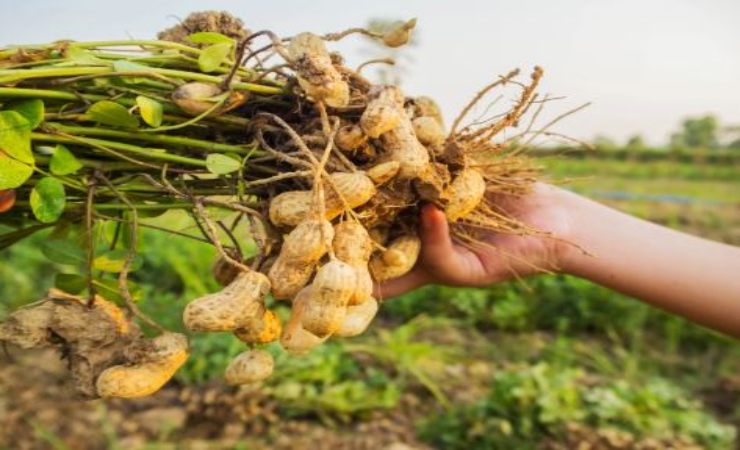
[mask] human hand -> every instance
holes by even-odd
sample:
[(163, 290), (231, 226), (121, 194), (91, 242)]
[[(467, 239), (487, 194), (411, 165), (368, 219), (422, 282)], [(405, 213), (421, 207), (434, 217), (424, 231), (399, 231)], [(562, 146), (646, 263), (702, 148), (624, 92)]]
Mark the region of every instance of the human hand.
[(421, 251), (417, 265), (408, 274), (376, 286), (376, 294), (380, 298), (393, 297), (427, 284), (441, 284), (455, 286), (485, 286), (515, 277), (520, 277), (544, 271), (558, 271), (572, 247), (568, 242), (572, 222), (568, 205), (576, 195), (554, 186), (538, 183), (530, 194), (523, 197), (516, 197), (500, 195), (495, 198), (497, 204), (513, 217), (530, 227), (543, 233), (532, 235), (505, 234), (490, 232), (481, 239), (482, 243), (471, 246), (464, 246), (452, 240), (445, 213), (432, 204), (422, 207), (420, 222)]

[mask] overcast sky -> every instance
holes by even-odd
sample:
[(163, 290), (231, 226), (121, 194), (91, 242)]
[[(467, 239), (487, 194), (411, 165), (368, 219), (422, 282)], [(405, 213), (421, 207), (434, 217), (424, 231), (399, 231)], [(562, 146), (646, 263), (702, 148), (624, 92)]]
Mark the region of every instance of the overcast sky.
[[(449, 118), (486, 82), (516, 66), (528, 71), (536, 63), (546, 69), (543, 91), (566, 96), (567, 100), (551, 107), (552, 114), (590, 100), (594, 105), (563, 123), (558, 130), (586, 140), (600, 133), (622, 139), (639, 132), (655, 143), (664, 141), (682, 117), (714, 112), (726, 123), (740, 124), (740, 0), (522, 0), (518, 1), (486, 0), (431, 1), (427, 0), (379, 0), (361, 1), (339, 0), (284, 1), (261, 0), (131, 0), (111, 2), (100, 0), (1, 0), (5, 13), (0, 16), (0, 45), (51, 41), (64, 38), (79, 40), (149, 37), (194, 10), (225, 9), (241, 17), (252, 30), (267, 28), (285, 36), (301, 31), (329, 32), (363, 24), (372, 17), (419, 18), (419, 45), (414, 51), (414, 62), (403, 78), (407, 94), (429, 94), (438, 99)], [(358, 39), (351, 39), (340, 47), (353, 63), (359, 61), (364, 44)]]

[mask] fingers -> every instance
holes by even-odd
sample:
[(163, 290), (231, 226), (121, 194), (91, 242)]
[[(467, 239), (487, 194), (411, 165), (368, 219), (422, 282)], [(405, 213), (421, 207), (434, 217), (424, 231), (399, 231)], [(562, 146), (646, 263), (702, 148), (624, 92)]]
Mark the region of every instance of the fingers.
[(395, 297), (429, 283), (430, 280), (428, 274), (419, 268), (415, 268), (410, 272), (398, 278), (392, 279), (380, 284), (376, 284), (374, 287), (374, 297), (378, 299), (387, 299)]
[(435, 261), (450, 257), (450, 255), (454, 253), (453, 246), (449, 233), (449, 226), (443, 211), (430, 204), (423, 207), (421, 213), (421, 231), (420, 236), (422, 243), (423, 258), (428, 261)]

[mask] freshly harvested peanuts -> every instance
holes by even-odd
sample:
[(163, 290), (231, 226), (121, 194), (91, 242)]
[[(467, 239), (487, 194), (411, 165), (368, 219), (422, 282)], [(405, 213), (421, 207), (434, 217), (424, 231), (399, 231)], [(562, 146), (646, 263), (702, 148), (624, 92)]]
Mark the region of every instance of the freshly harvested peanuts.
[(366, 135), (372, 138), (378, 138), (383, 134), (395, 128), (403, 120), (403, 95), (399, 88), (395, 86), (375, 86), (370, 91), (368, 95), (369, 99), (367, 106), (360, 119), (360, 126)]
[(210, 332), (233, 331), (240, 327), (250, 318), (263, 314), (264, 308), (263, 299), (270, 289), (270, 281), (268, 277), (258, 272), (250, 271), (241, 273), (234, 281), (221, 291), (201, 297), (189, 303), (186, 307), (183, 314), (183, 321), (188, 330), (200, 332)]
[(368, 262), (373, 249), (371, 240), (368, 232), (360, 223), (352, 221), (348, 221), (338, 224), (335, 228), (335, 235), (333, 243), (333, 247), (336, 257), (340, 260), (352, 266), (355, 272), (355, 288), (348, 302), (349, 305), (355, 305), (363, 302), (369, 299), (372, 295), (373, 283), (368, 267)]
[(422, 116), (414, 119), (413, 120), (414, 131), (418, 139), (422, 144), (436, 146), (443, 144), (447, 136), (443, 128), (435, 118), (428, 116)]
[(389, 30), (384, 33), (382, 37), (382, 40), (385, 45), (389, 47), (394, 48), (402, 46), (409, 42), (411, 36), (411, 32), (414, 28), (417, 22), (415, 18), (405, 22), (401, 21), (394, 23)]
[(306, 300), (310, 297), (312, 288), (309, 286), (299, 292), (294, 299), (292, 304), (291, 315), (284, 328), (280, 340), (280, 344), (288, 353), (296, 355), (300, 354), (304, 354), (324, 342), (328, 337), (321, 338), (305, 330), (301, 324)]
[(103, 371), (97, 379), (96, 384), (97, 394), (104, 398), (116, 397), (125, 398), (136, 398), (150, 395), (157, 391), (168, 382), (186, 360), (188, 356), (188, 346), (187, 339), (184, 335), (177, 333), (165, 333), (151, 340), (153, 349), (151, 353), (140, 356), (139, 360), (133, 361), (126, 365), (118, 365), (110, 367)]
[(377, 313), (378, 309), (378, 302), (371, 297), (360, 304), (348, 306), (345, 317), (339, 329), (334, 334), (334, 336), (343, 337), (350, 337), (362, 334), (367, 328)]
[[(221, 256), (219, 256), (214, 262), (211, 270), (215, 280), (222, 286), (226, 286), (232, 282), (241, 272), (240, 268), (232, 264)], [(233, 257), (237, 255), (232, 255)]]
[(355, 291), (356, 285), (354, 267), (338, 260), (333, 260), (320, 267), (311, 285), (311, 290), (305, 304), (302, 319), (303, 328), (319, 337), (329, 336), (341, 326), (349, 299)]
[(340, 150), (347, 152), (355, 150), (366, 144), (368, 140), (368, 136), (364, 134), (363, 129), (358, 125), (348, 125), (339, 129), (335, 138), (335, 143)]
[[(341, 172), (335, 172), (330, 175), (333, 184), (342, 196), (339, 196), (332, 186), (324, 185), (325, 199), (325, 216), (327, 220), (331, 220), (345, 212), (347, 207), (354, 208), (361, 206), (371, 199), (376, 193), (375, 185), (368, 175), (358, 171), (353, 173)], [(270, 221), (277, 226), (295, 226), (315, 214), (316, 210), (313, 193), (309, 191), (290, 191), (279, 194), (271, 200), (269, 211)]]
[(292, 264), (309, 264), (317, 262), (328, 250), (334, 237), (334, 231), (331, 223), (327, 220), (308, 219), (301, 222), (285, 237), (278, 260), (283, 259)]
[[(173, 92), (171, 97), (174, 103), (183, 111), (189, 115), (196, 116), (206, 112), (214, 107), (217, 102), (213, 99), (225, 92), (218, 84), (202, 82), (190, 82), (180, 86)], [(243, 104), (247, 101), (248, 97), (246, 93), (242, 91), (231, 91), (223, 103), (211, 113), (212, 115), (225, 113)]]
[(400, 167), (398, 177), (402, 179), (415, 179), (426, 171), (430, 163), (430, 154), (417, 138), (414, 131), (412, 123), (404, 111), (401, 111), (403, 118), (397, 126), (380, 137), (383, 149), (387, 156), (387, 160), (400, 162)]
[(414, 235), (404, 235), (395, 239), (387, 246), (387, 250), (379, 254), (374, 255), (371, 259), (369, 267), (373, 277), (376, 281), (380, 282), (399, 277), (409, 272), (416, 263), (421, 247), (421, 242), (418, 236)]
[(477, 207), (483, 199), (486, 188), (486, 183), (482, 174), (477, 170), (473, 168), (466, 168), (457, 175), (443, 194), (443, 198), (446, 200), (445, 211), (447, 219), (451, 222), (455, 222), (467, 215)]
[(373, 166), (366, 171), (367, 176), (377, 185), (382, 185), (389, 181), (398, 174), (401, 166), (400, 162), (396, 161), (388, 161)]
[(269, 378), (273, 371), (274, 367), (274, 360), (271, 354), (265, 350), (256, 349), (243, 352), (236, 357), (228, 366), (225, 372), (225, 381), (230, 385), (240, 385), (258, 382)]
[(442, 129), (445, 129), (443, 116), (441, 112), (441, 109), (434, 99), (427, 96), (420, 96), (412, 99), (412, 103), (414, 107), (415, 111), (414, 117), (430, 117), (434, 118)]
[(349, 102), (349, 86), (334, 66), (329, 53), (326, 48), (324, 41), (318, 36), (311, 33), (305, 32), (297, 35), (291, 40), (288, 49), (294, 67), (298, 74), (298, 82), (307, 95), (317, 101), (322, 101), (332, 107), (345, 107)]
[(307, 264), (295, 264), (283, 258), (278, 258), (270, 268), (268, 275), (273, 287), (271, 293), (276, 300), (289, 299), (296, 295), (309, 281), (315, 269), (315, 263)]
[(260, 317), (249, 318), (242, 327), (234, 331), (234, 335), (241, 341), (252, 344), (263, 344), (275, 341), (280, 337), (282, 329), (280, 320), (274, 312), (270, 310), (265, 310), (264, 314)]

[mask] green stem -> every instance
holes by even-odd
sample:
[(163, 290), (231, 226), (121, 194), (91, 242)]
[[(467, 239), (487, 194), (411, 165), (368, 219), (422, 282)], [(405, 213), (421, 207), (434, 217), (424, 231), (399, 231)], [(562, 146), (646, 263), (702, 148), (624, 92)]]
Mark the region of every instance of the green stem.
[(112, 141), (97, 139), (76, 137), (74, 138), (34, 132), (30, 134), (33, 141), (60, 143), (72, 145), (85, 145), (93, 148), (100, 147), (108, 148), (137, 155), (147, 159), (177, 163), (193, 166), (202, 167), (206, 167), (206, 161), (163, 152), (161, 149), (148, 148)]
[(238, 153), (239, 154), (249, 154), (253, 149), (252, 147), (211, 142), (197, 139), (179, 136), (163, 135), (124, 131), (102, 128), (71, 126), (64, 125), (56, 123), (47, 123), (69, 134), (88, 136), (97, 136), (145, 141), (148, 142), (195, 148), (212, 151)]
[[(97, 66), (93, 67), (47, 68), (24, 70), (9, 69), (0, 71), (0, 84), (9, 83), (30, 79), (107, 74), (111, 76), (142, 76), (142, 71), (116, 71), (114, 67)], [(148, 68), (148, 72), (184, 80), (208, 82), (219, 84), (222, 80), (217, 76), (207, 75), (202, 73), (161, 68)], [(231, 85), (232, 89), (249, 91), (262, 94), (284, 94), (286, 90), (282, 88), (252, 83), (238, 82)]]
[[(111, 161), (101, 161), (78, 158), (78, 161), (84, 166), (82, 167), (111, 171), (136, 169), (141, 170), (141, 166), (137, 164), (125, 162)], [(50, 163), (51, 157), (42, 155), (35, 154), (34, 158), (37, 165), (42, 165), (46, 166)]]

